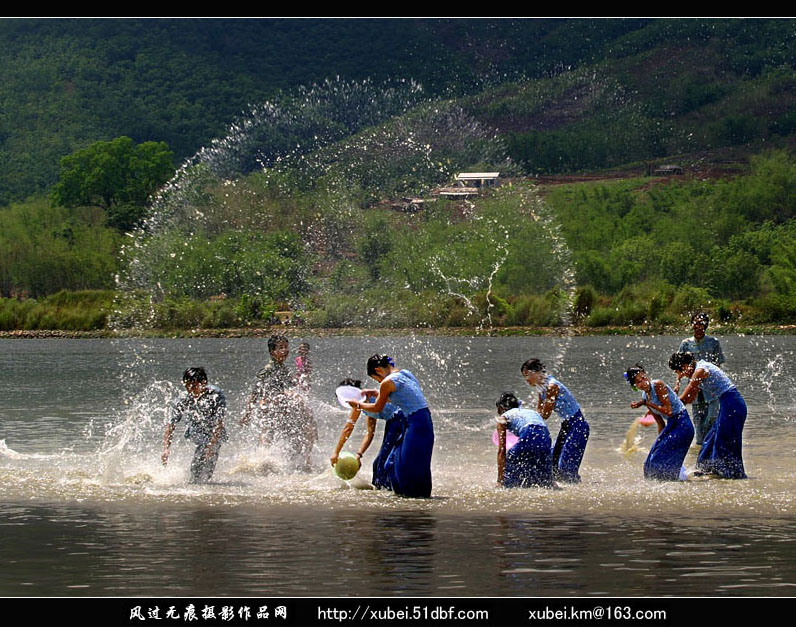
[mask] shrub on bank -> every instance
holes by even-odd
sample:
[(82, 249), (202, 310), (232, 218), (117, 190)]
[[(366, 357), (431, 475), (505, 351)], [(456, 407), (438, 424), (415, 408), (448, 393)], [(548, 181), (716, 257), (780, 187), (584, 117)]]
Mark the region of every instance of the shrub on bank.
[(114, 298), (114, 291), (91, 290), (72, 292), (62, 291), (42, 299), (28, 299), (0, 298), (0, 330), (6, 331), (23, 329), (28, 330), (94, 331), (105, 328)]

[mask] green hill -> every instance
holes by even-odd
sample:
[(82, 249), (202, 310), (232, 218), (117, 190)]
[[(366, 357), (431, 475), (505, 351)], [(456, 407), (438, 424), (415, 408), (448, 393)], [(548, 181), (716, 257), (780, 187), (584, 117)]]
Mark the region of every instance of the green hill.
[(135, 142), (165, 141), (181, 161), (226, 132), (232, 118), (283, 91), (339, 77), (344, 81), (414, 79), (430, 97), (482, 94), (470, 100), (472, 112), (507, 136), (512, 155), (530, 172), (581, 169), (794, 136), (796, 130), (794, 65), (796, 24), (793, 20), (665, 20), (636, 19), (578, 20), (366, 20), (180, 19), (174, 20), (86, 19), (2, 19), (0, 23), (0, 204), (45, 191), (57, 180), (59, 159), (94, 141), (129, 135)]

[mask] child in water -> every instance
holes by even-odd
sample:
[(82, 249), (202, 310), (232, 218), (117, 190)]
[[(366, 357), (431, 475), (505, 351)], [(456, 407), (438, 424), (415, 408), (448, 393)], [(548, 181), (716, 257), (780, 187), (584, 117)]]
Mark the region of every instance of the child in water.
[(226, 407), (226, 399), (221, 389), (214, 385), (209, 385), (206, 372), (201, 366), (186, 369), (182, 378), (186, 390), (172, 407), (169, 421), (164, 434), (164, 449), (161, 460), (165, 467), (168, 463), (172, 439), (177, 423), (184, 419), (186, 427), (185, 436), (196, 446), (190, 468), (191, 483), (206, 483), (211, 479), (217, 462), (221, 445), (227, 438), (224, 422)]
[(672, 389), (661, 380), (651, 380), (641, 365), (637, 364), (627, 369), (625, 379), (633, 388), (643, 391), (641, 400), (632, 402), (630, 406), (635, 409), (644, 406), (651, 412), (658, 426), (658, 436), (649, 453), (644, 465), (644, 478), (666, 481), (676, 481), (684, 478), (683, 463), (694, 436), (694, 428), (686, 408)]
[(556, 480), (571, 483), (579, 483), (581, 479), (579, 473), (579, 469), (590, 433), (590, 428), (582, 413), (581, 408), (569, 390), (559, 381), (546, 373), (544, 363), (534, 358), (526, 361), (521, 368), (522, 376), (530, 386), (541, 389), (538, 396), (537, 411), (546, 421), (554, 410), (563, 420), (552, 452), (553, 474)]
[(692, 403), (701, 389), (711, 398), (717, 398), (719, 402), (718, 416), (705, 437), (697, 459), (696, 476), (713, 474), (730, 479), (742, 479), (746, 478), (742, 454), (742, 434), (747, 414), (747, 407), (745, 401), (734, 384), (720, 368), (707, 360), (697, 360), (693, 354), (680, 352), (672, 354), (669, 360), (669, 367), (677, 374), (678, 380), (684, 377), (691, 380), (679, 399), (686, 404)]
[(309, 392), (313, 369), (313, 364), (309, 356), (310, 346), (308, 342), (301, 342), (298, 348), (298, 355), (295, 360), (297, 385), (304, 393)]
[[(348, 418), (341, 434), (334, 452), (330, 460), (332, 467), (336, 465), (341, 451), (351, 434), (360, 415), (363, 411), (368, 416), (367, 425), (367, 430), (357, 451), (356, 456), (361, 466), (361, 459), (371, 444), (374, 436), (377, 421), (382, 419), (385, 423), (385, 430), (381, 447), (373, 463), (372, 485), (378, 489), (391, 489), (391, 484), (385, 468), (385, 464), (397, 443), (401, 441), (406, 425), (405, 417), (399, 408), (391, 403), (387, 403), (382, 411), (378, 413), (369, 412), (356, 407), (352, 407)], [(361, 388), (361, 381), (350, 379), (344, 379), (339, 385)], [(366, 400), (372, 402), (377, 399), (374, 394)]]
[[(551, 438), (546, 423), (536, 411), (520, 407), (521, 403), (512, 392), (504, 392), (496, 402), (497, 412), (498, 449), (497, 460), (497, 479), (499, 484), (505, 487), (529, 487), (534, 486), (553, 487), (553, 471), (551, 445)], [(507, 430), (518, 437), (518, 441), (507, 451), (506, 439)]]
[(417, 380), (410, 371), (395, 369), (393, 360), (389, 356), (376, 354), (367, 361), (367, 374), (379, 383), (378, 395), (374, 403), (353, 401), (350, 406), (372, 413), (382, 412), (389, 401), (398, 407), (406, 417), (406, 427), (400, 440), (394, 447), (385, 463), (385, 471), (393, 491), (402, 496), (417, 497), (429, 497), (432, 489), (431, 463), (434, 441), (434, 430), (427, 402)]

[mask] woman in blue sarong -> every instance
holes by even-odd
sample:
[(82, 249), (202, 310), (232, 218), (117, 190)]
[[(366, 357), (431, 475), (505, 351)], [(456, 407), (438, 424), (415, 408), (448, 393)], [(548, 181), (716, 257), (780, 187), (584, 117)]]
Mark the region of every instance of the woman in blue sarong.
[(429, 497), (432, 489), (431, 462), (434, 440), (434, 430), (428, 405), (418, 382), (409, 370), (396, 369), (391, 358), (385, 355), (375, 355), (368, 359), (367, 372), (369, 376), (379, 383), (378, 395), (374, 403), (351, 401), (351, 406), (367, 412), (379, 413), (390, 402), (400, 409), (405, 417), (406, 426), (399, 440), (390, 452), (384, 465), (385, 474), (391, 488), (396, 494), (412, 497)]
[(684, 405), (672, 389), (661, 380), (651, 380), (641, 365), (637, 364), (626, 371), (625, 378), (632, 387), (642, 391), (642, 399), (629, 404), (633, 408), (646, 407), (652, 414), (658, 426), (658, 436), (649, 453), (644, 465), (644, 478), (666, 481), (684, 480), (683, 463), (695, 434), (694, 426)]
[(692, 353), (681, 352), (672, 354), (669, 360), (669, 367), (677, 374), (678, 380), (686, 376), (690, 381), (679, 399), (685, 404), (691, 403), (697, 397), (699, 390), (705, 392), (708, 397), (720, 399), (718, 416), (706, 435), (698, 455), (695, 476), (711, 474), (730, 479), (742, 479), (746, 478), (742, 455), (742, 434), (747, 414), (747, 407), (744, 399), (727, 375), (717, 366), (705, 360), (697, 360)]
[[(352, 407), (348, 418), (338, 441), (335, 451), (330, 459), (332, 467), (336, 465), (341, 451), (351, 434), (358, 419), (363, 411), (368, 416), (366, 432), (358, 448), (356, 455), (361, 465), (361, 459), (371, 444), (375, 434), (376, 425), (378, 420), (383, 420), (385, 424), (385, 431), (380, 449), (373, 463), (372, 485), (378, 489), (390, 489), (390, 483), (385, 468), (385, 464), (390, 454), (401, 438), (406, 425), (405, 417), (399, 408), (391, 403), (387, 403), (381, 412), (375, 413)], [(344, 379), (339, 386), (352, 386), (361, 389), (361, 381), (350, 379)], [(367, 399), (372, 403), (377, 397), (373, 395)]]
[[(521, 403), (512, 392), (504, 392), (496, 402), (497, 411), (498, 451), (497, 457), (498, 483), (506, 488), (539, 486), (544, 487), (554, 487), (553, 476), (551, 438), (546, 423), (536, 411), (520, 407)], [(506, 439), (507, 431), (519, 437), (511, 448), (507, 450)]]
[(582, 413), (580, 406), (571, 393), (561, 382), (546, 373), (544, 364), (537, 359), (529, 359), (521, 367), (522, 376), (530, 386), (539, 388), (537, 411), (546, 422), (554, 410), (561, 418), (562, 422), (552, 453), (554, 479), (574, 484), (580, 482), (579, 469), (590, 433), (590, 428)]

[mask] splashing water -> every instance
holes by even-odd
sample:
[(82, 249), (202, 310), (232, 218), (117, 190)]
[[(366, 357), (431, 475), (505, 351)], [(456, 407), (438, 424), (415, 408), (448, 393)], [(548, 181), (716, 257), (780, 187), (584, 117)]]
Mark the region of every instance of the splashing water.
[[(158, 326), (156, 305), (172, 294), (202, 297), (271, 294), (274, 287), (255, 250), (246, 253), (247, 247), (257, 243), (257, 235), (279, 225), (295, 233), (305, 253), (328, 259), (341, 259), (357, 232), (363, 204), (393, 195), (422, 196), (470, 164), (488, 164), (507, 173), (514, 171), (497, 136), (450, 101), (426, 101), (421, 87), (410, 80), (387, 85), (332, 80), (254, 107), (230, 125), (227, 134), (187, 160), (154, 200), (149, 217), (122, 250), (123, 268), (117, 281), (122, 293), (113, 325), (141, 329)], [(430, 256), (429, 269), (440, 293), (459, 297), (480, 331), (493, 328), (498, 297), (494, 289), (510, 258), (528, 244), (514, 234), (512, 226), (465, 200), (462, 218), (483, 226), (478, 244), (491, 252), (478, 267), (457, 269), (454, 257)], [(142, 451), (145, 442), (158, 441), (167, 418), (161, 409), (180, 391), (179, 386), (154, 381), (141, 391), (138, 385), (158, 357), (137, 349), (123, 366), (122, 385), (126, 387), (126, 406), (117, 423), (104, 425), (107, 433), (101, 455), (107, 468), (118, 466), (127, 453)], [(555, 279), (565, 339), (556, 356), (556, 365), (562, 361), (572, 334), (570, 312), (575, 280), (570, 255), (553, 215), (531, 187), (523, 187), (519, 212), (540, 227), (558, 273)], [(269, 473), (275, 468), (284, 469), (283, 458), (242, 450), (238, 464), (240, 473)], [(431, 365), (441, 366), (450, 359), (413, 334), (409, 340), (415, 363), (430, 363), (426, 378), (432, 381), (438, 374)], [(281, 297), (298, 311), (303, 305), (297, 286), (324, 281), (300, 274)], [(214, 247), (212, 257), (202, 257), (214, 237), (227, 240), (227, 247)], [(141, 291), (149, 295), (148, 302), (129, 305)], [(376, 323), (381, 315), (375, 303), (367, 315)], [(293, 244), (282, 241), (275, 245), (286, 249)], [(152, 468), (141, 468), (139, 472), (153, 474)]]
[[(184, 264), (198, 242), (190, 241), (200, 233), (216, 234), (228, 229), (244, 232), (267, 230), (278, 222), (291, 221), (309, 249), (332, 249), (352, 234), (357, 213), (353, 207), (356, 190), (362, 190), (374, 199), (403, 194), (417, 195), (450, 178), (453, 171), (464, 163), (505, 161), (503, 145), (456, 105), (440, 102), (422, 105), (422, 89), (410, 80), (393, 85), (328, 81), (322, 85), (283, 96), (282, 100), (251, 108), (249, 115), (233, 123), (226, 137), (211, 144), (183, 164), (174, 177), (155, 198), (149, 217), (122, 252), (126, 263), (117, 283), (124, 289), (149, 289), (162, 283), (155, 267), (161, 263)], [(312, 190), (321, 190), (322, 207), (291, 217), (269, 213), (269, 197), (295, 197)], [(244, 186), (241, 178), (252, 171), (260, 175)], [(186, 274), (185, 280), (202, 281)], [(188, 290), (202, 286), (186, 285)]]
[(640, 446), (641, 441), (641, 437), (639, 433), (640, 427), (642, 426), (639, 420), (635, 418), (626, 432), (625, 438), (618, 450), (625, 458), (629, 458), (639, 452), (646, 452), (647, 449)]
[(531, 218), (541, 226), (548, 235), (551, 242), (551, 254), (559, 271), (558, 281), (559, 295), (558, 302), (561, 315), (560, 322), (563, 340), (560, 344), (553, 363), (553, 370), (557, 369), (563, 362), (568, 348), (574, 335), (573, 320), (572, 315), (576, 290), (576, 277), (572, 261), (572, 254), (561, 231), (561, 225), (548, 206), (535, 191), (531, 190), (523, 195), (523, 205)]
[(761, 378), (761, 382), (766, 392), (768, 399), (767, 405), (772, 415), (776, 415), (777, 411), (776, 404), (776, 398), (773, 391), (776, 384), (776, 379), (782, 375), (785, 370), (786, 364), (785, 358), (782, 354), (778, 354), (766, 363), (766, 369)]

